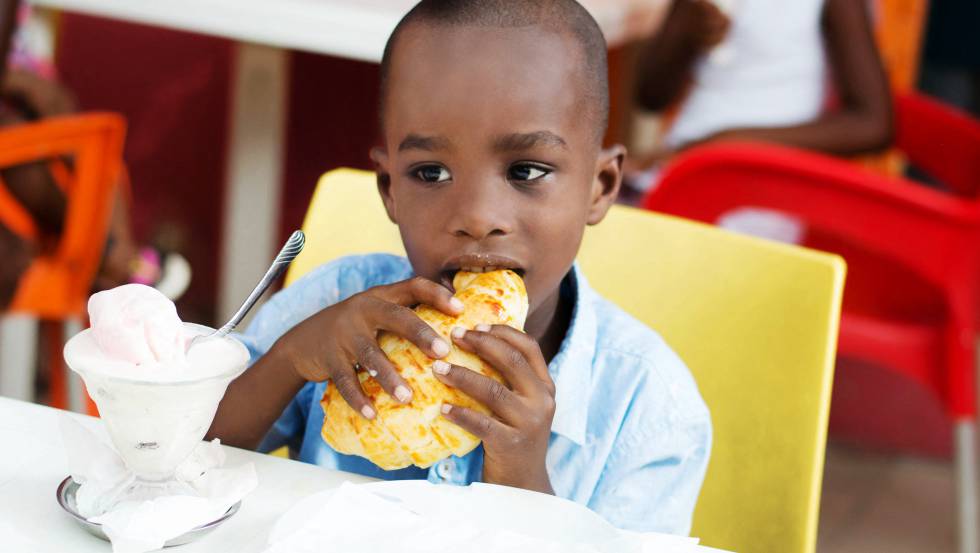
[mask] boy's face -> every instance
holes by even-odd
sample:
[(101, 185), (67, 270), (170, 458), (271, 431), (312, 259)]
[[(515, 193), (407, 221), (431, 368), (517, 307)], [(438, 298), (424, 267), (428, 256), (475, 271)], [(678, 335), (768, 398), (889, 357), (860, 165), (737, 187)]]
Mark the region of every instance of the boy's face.
[(466, 267), (515, 269), (524, 276), (531, 304), (532, 320), (539, 307), (553, 313), (559, 284), (576, 257), (585, 225), (600, 222), (619, 190), (622, 147), (601, 151), (596, 137), (598, 120), (586, 104), (582, 55), (573, 39), (535, 27), (518, 28), (448, 27), (415, 24), (402, 31), (391, 62), (384, 109), (384, 147), (372, 152), (380, 176), (379, 187), (391, 220), (397, 223), (413, 269), (421, 276), (449, 285), (456, 270)]

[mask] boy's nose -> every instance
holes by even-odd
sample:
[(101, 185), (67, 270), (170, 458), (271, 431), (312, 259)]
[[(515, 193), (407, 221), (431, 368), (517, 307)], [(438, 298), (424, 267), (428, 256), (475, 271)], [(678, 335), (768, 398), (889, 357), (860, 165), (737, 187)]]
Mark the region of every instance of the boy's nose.
[(515, 212), (504, 198), (499, 198), (485, 190), (477, 191), (472, 189), (456, 195), (451, 210), (452, 215), (449, 220), (449, 231), (456, 237), (467, 237), (478, 240), (493, 236), (503, 236), (509, 234), (513, 231), (513, 223), (512, 218)]

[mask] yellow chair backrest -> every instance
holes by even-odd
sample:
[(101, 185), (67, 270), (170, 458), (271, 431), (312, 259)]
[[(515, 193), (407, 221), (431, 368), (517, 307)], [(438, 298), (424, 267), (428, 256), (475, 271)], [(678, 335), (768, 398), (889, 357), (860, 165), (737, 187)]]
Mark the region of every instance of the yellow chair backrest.
[[(697, 507), (692, 533), (708, 545), (739, 552), (810, 553), (814, 552), (837, 330), (845, 269), (840, 257), (760, 241), (667, 216), (616, 206), (604, 222), (588, 230), (579, 259), (591, 283), (599, 292), (660, 332), (688, 364), (712, 413), (714, 441), (708, 473)], [(287, 284), (321, 263), (349, 254), (375, 252), (403, 253), (396, 227), (385, 216), (371, 173), (338, 169), (322, 177), (306, 218), (307, 247), (288, 272)]]

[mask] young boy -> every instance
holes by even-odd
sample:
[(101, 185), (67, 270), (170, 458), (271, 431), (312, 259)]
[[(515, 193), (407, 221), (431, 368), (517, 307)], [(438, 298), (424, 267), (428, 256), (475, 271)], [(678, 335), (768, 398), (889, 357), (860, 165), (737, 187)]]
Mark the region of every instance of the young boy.
[[(624, 148), (600, 148), (608, 110), (605, 43), (593, 18), (573, 0), (423, 0), (404, 18), (390, 38), (382, 64), (381, 120), (384, 144), (371, 153), (377, 167), (379, 193), (391, 220), (398, 224), (408, 258), (370, 255), (341, 259), (321, 267), (273, 298), (261, 311), (246, 336), (255, 364), (230, 387), (209, 434), (229, 444), (266, 450), (288, 445), (296, 458), (325, 466), (388, 479), (412, 478), (459, 484), (482, 481), (551, 493), (588, 505), (615, 525), (628, 529), (687, 533), (707, 463), (711, 438), (710, 416), (687, 369), (659, 336), (597, 295), (573, 263), (586, 225), (600, 223), (619, 191)], [(483, 447), (462, 458), (449, 458), (428, 469), (409, 468), (387, 473), (363, 459), (334, 453), (319, 437), (324, 416), (319, 402), (329, 378), (355, 410), (372, 419), (375, 413), (356, 382), (355, 365), (370, 372), (390, 395), (407, 404), (413, 395), (376, 345), (381, 329), (409, 338), (436, 361), (431, 367), (437, 378), (487, 405), (494, 417), (445, 404), (443, 416), (483, 439)], [(452, 333), (455, 343), (487, 360), (509, 382), (506, 387), (466, 369), (439, 361), (450, 347), (409, 309), (423, 303), (453, 315), (461, 309), (447, 287), (456, 269), (513, 268), (524, 277), (531, 305), (524, 335), (505, 326)]]

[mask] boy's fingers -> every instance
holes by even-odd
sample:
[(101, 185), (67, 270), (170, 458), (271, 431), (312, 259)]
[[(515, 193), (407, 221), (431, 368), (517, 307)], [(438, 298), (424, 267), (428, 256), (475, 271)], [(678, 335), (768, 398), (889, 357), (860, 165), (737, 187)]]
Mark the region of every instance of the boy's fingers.
[(513, 421), (517, 419), (522, 411), (522, 405), (519, 399), (504, 384), (467, 368), (436, 360), (431, 369), (438, 380), (463, 392), (484, 405), (500, 418), (506, 421)]
[(359, 365), (369, 373), (371, 377), (375, 378), (384, 390), (398, 401), (405, 404), (412, 399), (412, 390), (400, 375), (384, 353), (373, 340), (365, 338), (358, 346), (356, 357)]
[(366, 419), (373, 419), (376, 413), (373, 407), (361, 388), (359, 379), (352, 366), (345, 369), (336, 371), (331, 377), (332, 384), (336, 386), (340, 394), (349, 405)]
[(442, 358), (450, 353), (450, 346), (448, 342), (440, 337), (430, 326), (420, 319), (416, 313), (409, 308), (377, 298), (371, 298), (376, 303), (372, 321), (376, 328), (388, 331), (409, 340), (429, 356), (433, 358)]
[(540, 350), (540, 347), (536, 340), (525, 333), (507, 325), (494, 325), (490, 331), (491, 334), (505, 341), (522, 353), (537, 376), (543, 381), (547, 383), (552, 382), (547, 365)]
[(512, 388), (523, 395), (527, 395), (543, 385), (540, 379), (521, 351), (515, 348), (511, 344), (487, 331), (474, 330), (466, 331), (460, 336), (460, 330), (457, 326), (452, 335), (454, 341), (464, 349), (473, 353), (487, 362), (500, 373)]
[(444, 286), (422, 277), (414, 277), (414, 278), (387, 286), (380, 287), (379, 292), (382, 298), (393, 303), (408, 307), (420, 304), (431, 306), (448, 315), (458, 315), (463, 312), (464, 307), (461, 301), (457, 298)]
[(491, 417), (464, 407), (457, 406), (446, 403), (442, 405), (441, 410), (442, 414), (445, 418), (476, 436), (484, 441), (493, 442), (496, 438), (509, 430), (504, 424)]

